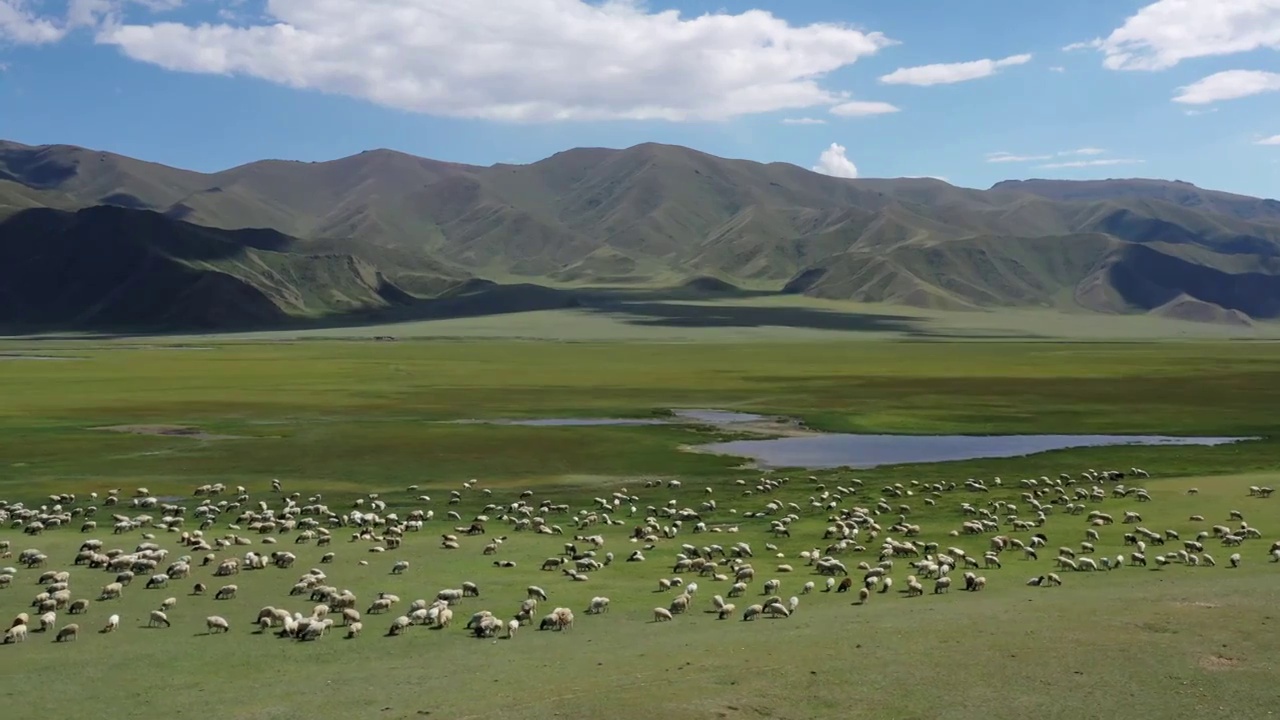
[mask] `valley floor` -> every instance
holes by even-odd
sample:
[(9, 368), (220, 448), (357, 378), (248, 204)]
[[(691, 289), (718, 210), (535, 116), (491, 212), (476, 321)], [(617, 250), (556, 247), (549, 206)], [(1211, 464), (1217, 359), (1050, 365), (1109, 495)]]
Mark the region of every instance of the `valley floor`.
[[(75, 493), (66, 509), (98, 506), (97, 527), (81, 530), (82, 517), (33, 537), (4, 522), (14, 580), (0, 591), (0, 619), (29, 611), (41, 571), (67, 570), (72, 596), (91, 600), (85, 615), (58, 614), (57, 627), (79, 623), (78, 640), (56, 644), (50, 631), (0, 648), (0, 706), (6, 719), (47, 718), (51, 700), (32, 689), (56, 687), (58, 712), (87, 717), (128, 707), (153, 716), (261, 718), (522, 718), (532, 716), (646, 718), (1191, 718), (1214, 714), (1261, 719), (1273, 711), (1280, 646), (1270, 641), (1279, 568), (1267, 550), (1280, 536), (1280, 498), (1260, 498), (1248, 488), (1280, 483), (1280, 441), (1272, 436), (1280, 388), (1280, 349), (1271, 343), (847, 342), (737, 342), (722, 336), (715, 342), (557, 342), (454, 340), (257, 342), (248, 338), (167, 340), (6, 341), (0, 354), (69, 358), (0, 362), (0, 501), (52, 508), (52, 494)], [(944, 464), (770, 474), (788, 480), (772, 490), (736, 458), (681, 452), (680, 445), (732, 438), (726, 429), (671, 426), (538, 427), (437, 422), (470, 418), (655, 417), (675, 407), (721, 408), (800, 418), (817, 431), (912, 433), (1109, 433), (1256, 436), (1261, 440), (1219, 447), (1113, 447)], [(860, 561), (875, 565), (885, 537), (954, 546), (980, 559), (996, 533), (960, 534), (964, 502), (992, 513), (1002, 534), (1030, 543), (1034, 531), (1049, 538), (1036, 560), (1007, 549), (998, 567), (956, 568), (950, 591), (906, 597), (910, 558), (894, 558), (892, 587), (859, 603)], [(196, 529), (197, 486), (246, 487), (248, 500), (207, 529), (206, 539), (241, 537), (249, 543), (210, 550), (218, 561), (251, 552), (295, 552), (293, 568), (250, 570), (222, 579), (173, 533), (140, 527), (114, 535), (112, 512), (136, 519), (135, 488), (187, 509), (185, 530)], [(335, 527), (330, 547), (295, 542), (298, 530), (255, 532), (238, 515), (262, 502), (277, 512), (294, 491), (300, 502), (347, 515), (374, 492), (402, 520), (416, 509), (435, 513), (396, 550)], [(263, 605), (309, 614), (316, 602), (289, 590), (311, 567), (357, 595), (365, 630), (352, 640), (340, 625), (314, 643), (255, 632), (252, 622)], [(146, 590), (144, 573), (115, 600), (96, 599), (113, 574), (71, 562), (85, 539), (132, 552), (148, 531), (170, 556), (194, 555), (191, 577)], [(748, 542), (757, 576), (741, 598), (728, 598), (731, 582), (673, 571), (682, 544), (730, 546)], [(470, 581), (481, 591), (457, 604), (452, 627), (386, 634), (412, 601)], [(578, 535), (600, 534), (615, 560), (582, 583), (539, 567)], [(475, 639), (463, 627), (474, 612), (513, 616), (532, 584), (550, 595), (515, 639)], [(1235, 510), (1261, 535), (1230, 548), (1210, 534), (1196, 564), (1154, 561), (1217, 525), (1239, 528)], [(567, 504), (568, 513), (541, 510), (565, 535), (519, 531), (501, 518), (527, 489), (529, 503)], [(697, 510), (708, 532), (684, 521), (676, 537), (631, 543), (631, 531), (649, 515), (671, 528), (667, 504)], [(831, 516), (851, 507), (865, 507), (882, 531), (861, 530), (855, 546), (830, 551)], [(774, 577), (799, 604), (792, 617), (743, 621), (743, 609), (766, 600), (760, 585)], [(849, 566), (852, 592), (829, 592), (801, 551), (831, 552)], [(1114, 494), (1115, 483), (1080, 478), (1083, 471), (1138, 467), (1153, 475), (1120, 483), (1148, 489), (1152, 502)], [(689, 612), (655, 624), (653, 608), (667, 607), (681, 590), (659, 591), (658, 579), (676, 576), (698, 584)], [(1124, 568), (1089, 573), (1055, 569), (1059, 546), (1095, 558), (1123, 556)], [(1053, 484), (1064, 471), (1076, 481), (1065, 492), (1105, 485), (1105, 499), (1071, 516)], [(1146, 548), (1147, 567), (1132, 566), (1124, 536), (1140, 525), (1173, 540)], [(538, 618), (558, 606), (576, 614), (573, 629), (538, 631)], [(488, 515), (487, 532), (445, 550), (440, 538)], [(1007, 518), (1037, 519), (1026, 493), (1051, 507), (1041, 526), (1016, 531)], [(172, 596), (171, 627), (148, 628), (148, 615)], [(44, 570), (19, 567), (17, 555), (30, 547), (48, 555)], [(365, 612), (380, 592), (401, 599), (387, 614)], [(738, 605), (731, 619), (716, 620), (714, 594)], [(1027, 580), (1055, 570), (1061, 587), (1028, 587)], [(965, 570), (986, 577), (986, 590), (963, 591)], [(207, 635), (205, 617), (226, 617), (230, 633)], [(585, 609), (598, 596), (610, 597), (610, 612), (590, 616)], [(770, 522), (790, 513), (789, 538), (770, 531)], [(1115, 525), (1090, 526), (1092, 510), (1115, 515)], [(235, 599), (215, 600), (216, 589), (236, 583)], [(616, 518), (576, 528), (576, 515)], [(112, 613), (121, 617), (115, 633), (98, 633)], [(969, 478), (982, 479), (990, 492), (965, 491)], [(1121, 523), (1124, 511), (1141, 512), (1141, 523)], [(499, 536), (508, 538), (489, 556), (482, 549)], [(102, 504), (118, 488), (119, 506)]]

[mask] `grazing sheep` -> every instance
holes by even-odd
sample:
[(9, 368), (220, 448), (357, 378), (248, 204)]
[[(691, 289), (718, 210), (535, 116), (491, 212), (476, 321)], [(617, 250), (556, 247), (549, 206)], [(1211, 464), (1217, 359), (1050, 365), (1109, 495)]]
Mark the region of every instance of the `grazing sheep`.
[(119, 627), (120, 621), (120, 616), (117, 614), (113, 614), (108, 619), (107, 623), (101, 631), (103, 634), (113, 632)]
[(1241, 556), (1238, 552), (1228, 557), (1229, 564), (1231, 568), (1238, 568), (1240, 564), (1241, 560)]
[(391, 570), (391, 574), (401, 574), (408, 569), (410, 564), (407, 560), (399, 560), (394, 563)]
[(859, 588), (858, 597), (858, 604), (865, 604), (869, 599), (871, 594), (870, 590), (866, 587)]
[(214, 600), (224, 600), (235, 599), (238, 591), (237, 585), (231, 584), (222, 587), (215, 593)]
[(348, 632), (346, 637), (349, 639), (358, 637), (362, 629), (362, 622), (353, 622), (348, 627)]
[(513, 619), (508, 621), (506, 625), (507, 632), (506, 637), (508, 639), (513, 639), (520, 627), (520, 620)]
[(82, 614), (88, 611), (90, 601), (87, 599), (78, 599), (68, 605), (68, 614)]
[(59, 630), (55, 638), (55, 642), (74, 641), (78, 639), (79, 625), (72, 623), (65, 626)]
[(227, 620), (219, 616), (210, 616), (206, 618), (207, 634), (211, 635), (218, 632), (224, 633), (229, 632), (229, 624)]
[(28, 636), (28, 626), (24, 624), (17, 624), (8, 629), (5, 634), (3, 640), (3, 644), (8, 644), (25, 642)]
[(656, 622), (671, 621), (673, 618), (673, 613), (666, 608), (658, 607), (653, 609), (653, 621)]
[(393, 621), (388, 631), (388, 636), (397, 636), (403, 633), (405, 629), (411, 625), (410, 619), (406, 616), (400, 616)]
[(150, 612), (148, 623), (148, 627), (158, 627), (162, 625), (167, 628), (172, 626), (165, 613), (159, 610), (155, 610)]
[(717, 612), (718, 619), (723, 620), (732, 616), (736, 609), (735, 605), (731, 603), (727, 603), (721, 606), (720, 606)]

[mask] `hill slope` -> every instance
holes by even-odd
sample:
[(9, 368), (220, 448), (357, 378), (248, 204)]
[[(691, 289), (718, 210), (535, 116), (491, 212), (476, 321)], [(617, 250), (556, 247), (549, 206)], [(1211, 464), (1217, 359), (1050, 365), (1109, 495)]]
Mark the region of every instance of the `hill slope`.
[(0, 323), (10, 327), (204, 329), (282, 325), (292, 318), (366, 312), (411, 303), (413, 298), (390, 282), (379, 270), (360, 258), (343, 253), (316, 254), (296, 252), (299, 242), (273, 231), (225, 231), (190, 225), (152, 212), (101, 206), (73, 212), (50, 209), (23, 210), (0, 223)]
[[(11, 216), (0, 231), (7, 253), (20, 253), (28, 277), (57, 278), (63, 264), (86, 276), (87, 296), (111, 299), (111, 289), (154, 274), (184, 300), (163, 313), (128, 303), (91, 304), (26, 283), (22, 302), (8, 300), (8, 322), (97, 321), (220, 325), (357, 312), (443, 294), (471, 276), (529, 283), (681, 285), (696, 278), (823, 297), (957, 309), (1033, 306), (1112, 313), (1147, 312), (1219, 323), (1280, 316), (1280, 203), (1156, 180), (1008, 181), (983, 192), (929, 179), (847, 180), (819, 175), (795, 166), (724, 159), (681, 147), (647, 144), (625, 149), (578, 148), (526, 165), (468, 166), (376, 149), (330, 162), (262, 161), (206, 175), (71, 146), (34, 147), (0, 142), (0, 217)], [(53, 223), (57, 253), (29, 252), (42, 223)], [(131, 253), (149, 260), (131, 275), (113, 259)], [(193, 243), (219, 245), (216, 259), (191, 256)], [(272, 230), (280, 246), (263, 247), (245, 238), (263, 238)]]

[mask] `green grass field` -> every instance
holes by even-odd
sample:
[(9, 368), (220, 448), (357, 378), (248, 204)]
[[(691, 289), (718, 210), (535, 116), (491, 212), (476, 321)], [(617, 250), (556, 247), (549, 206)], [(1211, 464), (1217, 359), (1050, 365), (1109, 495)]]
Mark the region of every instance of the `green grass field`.
[[(278, 548), (299, 555), (293, 569), (248, 570), (224, 580), (204, 566), (162, 590), (131, 584), (120, 600), (92, 602), (87, 615), (58, 617), (82, 627), (76, 643), (56, 643), (48, 632), (0, 648), (0, 703), (6, 719), (47, 717), (33, 690), (62, 679), (58, 711), (80, 717), (127, 709), (151, 716), (455, 718), (593, 717), (736, 718), (896, 718), (1267, 717), (1275, 698), (1274, 602), (1280, 564), (1269, 562), (1268, 546), (1280, 536), (1280, 500), (1250, 497), (1248, 487), (1280, 482), (1280, 442), (1271, 437), (1280, 393), (1280, 349), (1268, 343), (855, 342), (717, 343), (520, 342), (516, 341), (260, 342), (207, 340), (181, 351), (153, 341), (9, 342), (0, 352), (73, 357), (64, 361), (0, 361), (0, 499), (38, 509), (52, 493), (76, 493), (75, 508), (98, 505), (97, 529), (79, 533), (81, 519), (31, 538), (8, 522), (0, 532), (15, 554), (36, 547), (49, 556), (48, 569), (69, 570), (72, 596), (94, 600), (113, 574), (71, 565), (79, 544), (90, 537), (129, 552), (142, 540), (143, 529), (112, 535), (111, 512), (125, 512), (135, 487), (194, 509), (196, 486), (220, 481), (280, 510), (270, 480), (345, 514), (359, 497), (376, 492), (400, 518), (419, 507), (436, 515), (398, 549), (380, 553), (339, 527), (329, 548), (295, 544), (296, 531), (266, 535), (229, 527), (238, 512), (221, 516), (205, 538), (241, 535), (253, 544), (214, 551), (218, 559)], [(1063, 574), (1061, 588), (1027, 588), (1026, 579), (1051, 571), (1057, 546), (1079, 547), (1089, 523), (1055, 509), (1040, 528), (1050, 543), (1035, 561), (1008, 551), (982, 591), (906, 596), (907, 559), (894, 561), (894, 590), (856, 606), (856, 593), (828, 593), (798, 553), (827, 546), (828, 511), (812, 508), (809, 499), (858, 478), (864, 485), (839, 506), (874, 508), (886, 485), (900, 483), (914, 494), (890, 499), (879, 539), (839, 555), (859, 581), (858, 562), (872, 563), (905, 503), (921, 540), (982, 555), (992, 534), (949, 536), (964, 519), (959, 504), (1008, 500), (1033, 520), (1018, 479), (1135, 466), (1151, 471), (1149, 504), (1110, 497), (1094, 507), (1117, 516), (1139, 510), (1145, 527), (1189, 539), (1239, 511), (1263, 535), (1234, 549), (1205, 542), (1218, 564)], [(1261, 436), (1263, 440), (1225, 446), (1069, 450), (1023, 458), (815, 473), (797, 469), (777, 492), (744, 494), (761, 477), (737, 459), (682, 452), (679, 446), (730, 437), (723, 431), (672, 426), (557, 428), (438, 423), (464, 418), (653, 416), (674, 407), (715, 407), (798, 417), (819, 430), (915, 433), (1138, 433)], [(315, 603), (288, 590), (309, 567), (323, 568), (330, 584), (356, 592), (361, 613), (381, 590), (403, 600), (385, 615), (366, 615), (363, 635), (347, 641), (340, 627), (316, 643), (254, 633), (251, 621), (266, 604), (308, 614)], [(757, 574), (731, 621), (707, 612), (729, 584), (702, 577), (689, 614), (655, 625), (651, 612), (676, 594), (655, 591), (683, 545), (729, 544), (750, 542)], [(538, 615), (560, 605), (575, 610), (575, 627), (563, 633), (524, 627), (513, 640), (477, 640), (462, 628), (474, 611), (513, 616), (531, 583), (549, 591)], [(725, 533), (694, 534), (690, 523), (631, 564), (629, 534), (653, 505), (698, 508), (710, 498), (718, 504), (702, 518)], [(448, 630), (413, 627), (397, 638), (384, 635), (410, 602), (468, 581), (478, 583), (482, 597), (463, 599)], [(602, 534), (617, 560), (582, 583), (537, 568), (577, 532)], [(572, 513), (547, 515), (565, 537), (514, 531), (497, 516), (527, 488), (530, 502), (568, 503)], [(776, 577), (801, 603), (792, 618), (742, 622), (741, 609), (761, 599), (761, 582)], [(614, 512), (619, 524), (576, 531), (572, 515), (623, 489), (639, 498)], [(29, 611), (40, 571), (19, 568), (10, 588), (0, 588), (0, 619)], [(94, 430), (122, 424), (189, 426), (235, 439), (209, 440)], [(774, 499), (800, 507), (789, 538), (773, 538), (768, 517), (748, 518)], [(949, 489), (933, 496), (918, 484), (998, 477), (1005, 486), (988, 494)], [(443, 550), (439, 536), (483, 513), (491, 517), (485, 537), (461, 537), (459, 550)], [(1097, 556), (1127, 555), (1120, 522), (1100, 529)], [(147, 614), (172, 595), (171, 628), (147, 629)], [(231, 621), (230, 634), (206, 636), (204, 618), (217, 613)], [(151, 530), (172, 559), (183, 554), (178, 534)], [(594, 595), (612, 598), (608, 615), (584, 613)], [(215, 600), (212, 592), (226, 581), (240, 586), (236, 600)], [(97, 633), (112, 612), (122, 616), (117, 633)], [(484, 543), (506, 534), (497, 555), (482, 555)], [(101, 501), (115, 487), (126, 500), (112, 509)], [(644, 487), (652, 479), (681, 480), (682, 487)], [(211, 586), (205, 596), (188, 595), (197, 580)], [(401, 558), (411, 565), (401, 576), (389, 572)], [(819, 591), (799, 595), (809, 579)]]

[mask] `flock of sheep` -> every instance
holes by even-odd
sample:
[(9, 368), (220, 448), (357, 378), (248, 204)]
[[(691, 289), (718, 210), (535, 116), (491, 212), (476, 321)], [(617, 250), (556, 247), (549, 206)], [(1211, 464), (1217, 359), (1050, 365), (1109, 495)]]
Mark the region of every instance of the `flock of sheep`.
[[(574, 584), (584, 582), (618, 562), (661, 564), (654, 593), (671, 599), (652, 610), (652, 622), (670, 622), (702, 603), (701, 585), (725, 590), (711, 596), (707, 612), (721, 619), (789, 618), (798, 611), (801, 597), (817, 591), (855, 594), (860, 605), (897, 587), (900, 596), (941, 595), (955, 587), (979, 593), (1012, 557), (1033, 568), (1053, 564), (1024, 583), (1049, 588), (1063, 583), (1061, 573), (1117, 570), (1126, 566), (1217, 566), (1207, 546), (1214, 542), (1230, 551), (1226, 565), (1235, 568), (1264, 534), (1235, 510), (1219, 525), (1195, 515), (1188, 521), (1205, 525), (1191, 537), (1146, 527), (1140, 510), (1154, 499), (1147, 489), (1125, 484), (1149, 476), (1136, 469), (1023, 479), (1009, 486), (1001, 481), (917, 482), (870, 488), (857, 479), (805, 480), (806, 505), (781, 499), (791, 479), (766, 477), (751, 485), (740, 479), (730, 493), (756, 510), (723, 509), (711, 487), (700, 501), (682, 505), (676, 498), (644, 507), (640, 496), (623, 489), (577, 508), (523, 491), (506, 499), (471, 480), (449, 493), (439, 521), (430, 497), (408, 488), (410, 509), (401, 514), (376, 492), (335, 510), (319, 495), (304, 497), (274, 480), (266, 497), (252, 497), (247, 488), (214, 484), (198, 486), (189, 501), (161, 500), (148, 490), (51, 496), (38, 505), (0, 501), (0, 523), (30, 547), (16, 551), (13, 539), (0, 539), (0, 606), (12, 605), (19, 587), (39, 587), (27, 610), (17, 613), (4, 631), (3, 644), (19, 644), (42, 632), (61, 643), (79, 639), (82, 618), (130, 593), (187, 584), (191, 596), (210, 595), (215, 602), (237, 599), (239, 573), (292, 569), (299, 557), (280, 543), (326, 548), (318, 563), (281, 586), (281, 597), (310, 606), (304, 611), (265, 605), (244, 626), (300, 641), (318, 641), (338, 626), (354, 639), (374, 617), (390, 617), (385, 635), (397, 636), (416, 626), (449, 629), (459, 603), (482, 596), (477, 584), (469, 581), (408, 603), (385, 591), (363, 602), (329, 575), (341, 576), (334, 541), (363, 545), (358, 565), (377, 563), (381, 553), (401, 552), (404, 539), (441, 524), (439, 552), (478, 552), (494, 568), (517, 568), (517, 562), (501, 556), (509, 536), (490, 534), (490, 525), (546, 539), (559, 547), (537, 570)], [(562, 632), (573, 629), (576, 613), (566, 606), (539, 611), (551, 594), (538, 583), (509, 599), (510, 613), (471, 612), (463, 628), (479, 638), (515, 637), (523, 626)], [(912, 520), (915, 503), (956, 508), (962, 520), (934, 531), (944, 541), (922, 540), (923, 528)], [(789, 556), (776, 546), (806, 517), (826, 518), (814, 546)], [(42, 538), (78, 530), (85, 537), (72, 557), (52, 557), (38, 549)], [(1054, 522), (1054, 534), (1075, 532), (1080, 539), (1051, 547), (1045, 526), (1052, 516), (1072, 517), (1081, 527), (1073, 532)], [(145, 620), (148, 627), (169, 628), (178, 598), (160, 599)], [(616, 558), (599, 527), (625, 526), (629, 549)], [(208, 635), (227, 633), (241, 622), (210, 614), (203, 623)], [(651, 481), (643, 486), (647, 495), (676, 494), (680, 481)], [(115, 612), (92, 626), (102, 636), (121, 631), (121, 616)], [(1105, 537), (1122, 540), (1127, 552), (1111, 557), (1095, 552)], [(583, 610), (589, 617), (608, 614), (611, 599), (596, 595)], [(789, 598), (781, 595), (782, 576), (810, 575)], [(391, 574), (412, 573), (413, 557), (387, 563)], [(986, 548), (979, 556), (958, 546), (980, 536)], [(1254, 486), (1247, 493), (1259, 501), (1271, 497), (1271, 487)], [(483, 508), (465, 521), (460, 511), (464, 501)], [(733, 601), (750, 594), (761, 598), (739, 610)], [(1280, 541), (1273, 541), (1266, 555), (1280, 563)], [(1103, 512), (1104, 503), (1129, 505), (1115, 513)], [(868, 557), (849, 568), (850, 557)]]

